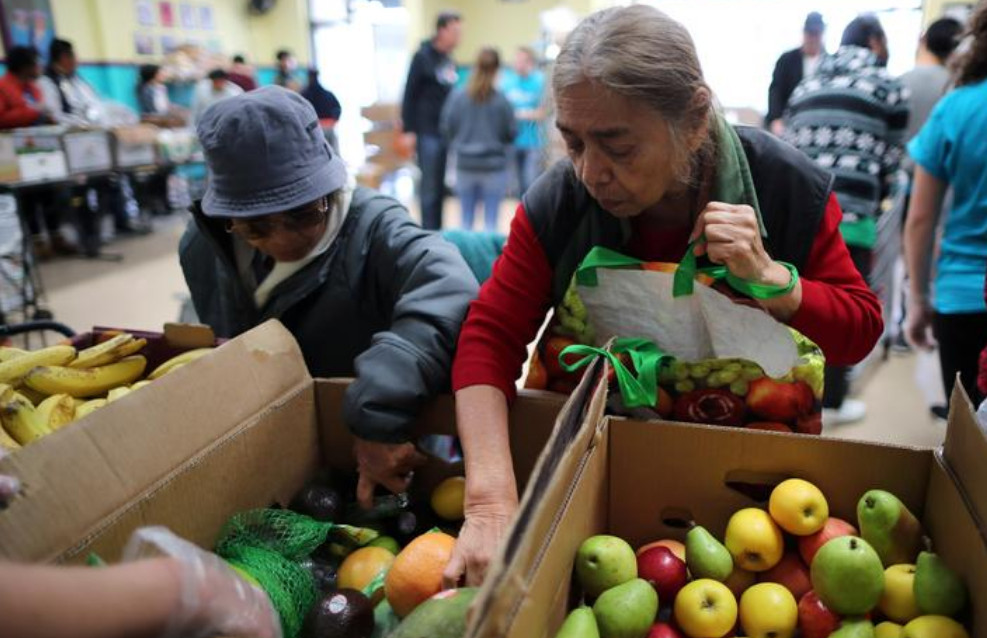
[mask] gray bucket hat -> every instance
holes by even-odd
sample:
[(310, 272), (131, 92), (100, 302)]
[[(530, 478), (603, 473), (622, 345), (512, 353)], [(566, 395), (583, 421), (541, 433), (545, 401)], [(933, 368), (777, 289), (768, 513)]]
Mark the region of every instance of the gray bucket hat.
[(196, 127), (209, 169), (209, 184), (201, 204), (204, 214), (211, 217), (255, 217), (297, 208), (343, 187), (347, 180), (345, 164), (332, 151), (323, 134), (314, 108), (301, 95), (277, 86), (268, 86), (241, 95), (222, 100), (207, 108)]

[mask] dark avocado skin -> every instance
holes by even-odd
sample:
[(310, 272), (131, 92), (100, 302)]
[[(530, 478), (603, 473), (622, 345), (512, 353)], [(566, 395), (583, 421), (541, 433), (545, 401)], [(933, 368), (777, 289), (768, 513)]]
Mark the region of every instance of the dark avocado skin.
[(307, 618), (303, 634), (309, 638), (371, 638), (375, 624), (372, 605), (368, 598), (360, 592), (350, 589), (343, 589), (326, 596), (312, 609)]
[(343, 503), (341, 495), (337, 490), (320, 484), (309, 484), (292, 500), (291, 509), (323, 522), (338, 522), (343, 510)]

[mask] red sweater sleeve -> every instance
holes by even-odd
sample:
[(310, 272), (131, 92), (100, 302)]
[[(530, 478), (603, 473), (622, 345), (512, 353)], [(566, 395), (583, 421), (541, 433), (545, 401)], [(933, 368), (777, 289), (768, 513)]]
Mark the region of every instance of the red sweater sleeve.
[(474, 385), (491, 385), (503, 391), (510, 402), (516, 395), (515, 381), (519, 377), (527, 355), (527, 346), (536, 336), (550, 307), (552, 271), (545, 253), (522, 206), (519, 206), (512, 222), (510, 233), (502, 255), (495, 264), (491, 276), (481, 288), (477, 299), (473, 301), (461, 332), (452, 373), (452, 383), (454, 391)]
[(883, 332), (883, 320), (879, 301), (856, 269), (840, 233), (839, 226), (842, 214), (835, 195), (830, 195), (822, 222), (810, 253), (806, 268), (800, 275), (802, 286), (802, 304), (789, 324), (821, 346), (829, 365), (850, 365), (861, 361), (874, 347)]
[(4, 81), (0, 87), (0, 128), (7, 129), (31, 126), (37, 121), (41, 113), (36, 109), (28, 105), (26, 101), (9, 82)]

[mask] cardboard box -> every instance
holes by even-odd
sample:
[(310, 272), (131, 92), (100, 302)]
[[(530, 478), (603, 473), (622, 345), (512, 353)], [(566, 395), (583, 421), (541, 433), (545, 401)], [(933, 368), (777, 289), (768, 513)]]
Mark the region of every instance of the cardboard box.
[[(0, 472), (20, 477), (25, 491), (0, 513), (0, 557), (32, 561), (80, 562), (92, 551), (114, 562), (131, 532), (141, 525), (162, 524), (205, 548), (211, 548), (223, 523), (236, 512), (288, 501), (321, 465), (353, 470), (352, 439), (339, 414), (349, 380), (312, 380), (294, 338), (274, 320), (228, 342), (209, 355), (96, 412), (83, 421), (47, 437), (44, 445), (29, 446), (0, 462)], [(556, 395), (524, 391), (511, 410), (511, 432), (515, 469), (522, 486), (545, 443), (562, 402)], [(419, 429), (421, 433), (453, 434), (455, 421), (452, 397), (441, 397), (423, 412)], [(461, 467), (434, 461), (416, 473), (415, 488), (425, 492), (451, 473), (461, 473)]]
[(8, 183), (20, 180), (20, 173), (15, 140), (13, 136), (9, 134), (0, 134), (0, 182)]
[[(549, 466), (539, 465), (522, 500), (522, 514), (481, 592), (473, 623), (467, 635), (477, 637), (537, 638), (554, 636), (572, 603), (571, 577), (575, 553), (584, 539), (597, 533), (616, 533), (634, 546), (665, 537), (684, 539), (683, 520), (695, 520), (721, 538), (730, 515), (743, 507), (766, 505), (748, 495), (759, 491), (765, 498), (771, 487), (787, 477), (801, 477), (818, 485), (828, 498), (832, 514), (854, 522), (857, 501), (866, 490), (879, 488), (894, 492), (922, 520), (938, 554), (966, 580), (972, 596), (972, 637), (987, 638), (987, 467), (987, 440), (978, 426), (972, 406), (958, 383), (952, 401), (946, 442), (942, 450), (913, 449), (870, 443), (706, 426), (599, 418), (597, 410), (589, 410), (580, 430), (550, 442), (544, 457), (559, 456), (553, 477), (543, 476)], [(606, 392), (605, 383), (598, 383), (591, 405), (599, 405)], [(534, 492), (533, 485), (549, 485), (545, 493)]]
[(152, 125), (142, 124), (133, 126), (119, 127), (112, 130), (114, 142), (114, 163), (117, 168), (131, 168), (141, 166), (155, 165), (157, 158), (157, 150), (158, 128)]
[(111, 151), (110, 138), (108, 132), (103, 130), (80, 130), (64, 133), (62, 140), (70, 174), (80, 174), (111, 170), (113, 166), (113, 155)]

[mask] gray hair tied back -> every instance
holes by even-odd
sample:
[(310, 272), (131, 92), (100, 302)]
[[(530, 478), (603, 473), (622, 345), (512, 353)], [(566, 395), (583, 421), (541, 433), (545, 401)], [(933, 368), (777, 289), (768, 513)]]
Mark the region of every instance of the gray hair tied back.
[(712, 92), (705, 81), (692, 38), (683, 26), (659, 10), (645, 4), (601, 10), (585, 18), (567, 38), (555, 62), (552, 83), (556, 101), (566, 88), (588, 81), (625, 97), (645, 103), (668, 122), (681, 182), (690, 182), (697, 164), (713, 152), (713, 136), (708, 134), (697, 152), (690, 152), (687, 141), (706, 124), (712, 124), (715, 113)]

